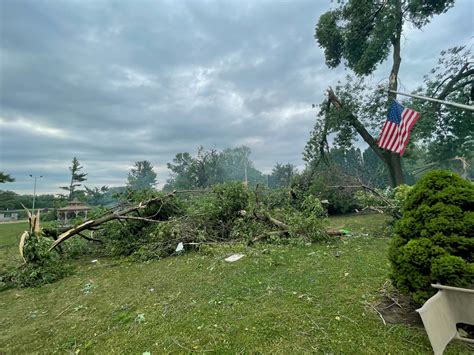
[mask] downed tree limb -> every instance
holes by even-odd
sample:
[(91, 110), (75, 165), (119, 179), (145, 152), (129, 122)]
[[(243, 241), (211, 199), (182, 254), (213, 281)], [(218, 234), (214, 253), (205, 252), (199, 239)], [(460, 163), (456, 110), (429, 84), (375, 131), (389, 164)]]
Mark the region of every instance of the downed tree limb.
[[(250, 242), (250, 244), (254, 243), (261, 240), (265, 239), (273, 235), (289, 235), (289, 229), (288, 225), (271, 216), (270, 216), (268, 212), (264, 212), (263, 214), (254, 211), (254, 216), (261, 221), (268, 222), (279, 228), (280, 230), (267, 232), (260, 235), (254, 238)], [(327, 229), (323, 231), (329, 236), (342, 236), (346, 234), (343, 231), (336, 229)]]
[[(83, 231), (93, 229), (98, 226), (105, 223), (113, 220), (130, 219), (138, 219), (143, 220), (143, 218), (147, 219), (146, 217), (138, 217), (126, 216), (130, 213), (144, 209), (149, 205), (157, 202), (162, 201), (174, 195), (177, 191), (172, 191), (172, 192), (164, 196), (155, 197), (146, 201), (142, 201), (137, 205), (121, 210), (117, 210), (110, 213), (104, 215), (96, 219), (92, 219), (88, 220), (81, 224), (68, 230), (60, 235), (50, 248), (50, 251), (63, 242), (68, 239), (75, 235), (79, 234)], [(149, 221), (158, 222), (155, 220), (151, 220)]]
[(345, 235), (345, 232), (341, 231), (343, 230), (333, 229), (328, 229), (324, 231), (328, 236), (341, 236)]
[(24, 256), (23, 250), (26, 242), (26, 240), (29, 236), (29, 235), (28, 231), (24, 231), (24, 232), (21, 236), (19, 246), (19, 251), (22, 258), (25, 264), (27, 262), (25, 257)]
[[(115, 220), (121, 223), (126, 220), (143, 221), (149, 223), (165, 223), (170, 221), (154, 219), (158, 214), (161, 209), (164, 200), (173, 196), (178, 193), (205, 192), (201, 190), (186, 190), (176, 191), (176, 190), (166, 195), (155, 197), (146, 201), (143, 201), (133, 206), (112, 209), (96, 218), (87, 220), (81, 224), (70, 229), (59, 235), (50, 248), (50, 251), (58, 246), (66, 240), (76, 235), (90, 241), (101, 242), (100, 240), (88, 237), (81, 232), (88, 230), (95, 230), (102, 227), (104, 223)], [(257, 219), (273, 226), (279, 230), (270, 231), (265, 233), (260, 236), (254, 238), (251, 242), (252, 243), (272, 235), (289, 235), (289, 226), (285, 223), (273, 217), (268, 212), (253, 211), (253, 216)], [(139, 211), (147, 208), (150, 204), (160, 202), (162, 204), (158, 210), (153, 215), (145, 216), (140, 215)], [(333, 231), (329, 230), (324, 232), (328, 235), (342, 235), (343, 233), (339, 231)], [(184, 244), (195, 245), (191, 241), (187, 242), (186, 238), (181, 240)], [(135, 212), (138, 215), (130, 215)], [(226, 226), (223, 223), (223, 228)]]
[[(117, 219), (122, 220), (137, 220), (144, 221), (152, 223), (161, 223), (162, 221), (157, 220), (150, 218), (145, 217), (129, 216), (117, 216), (116, 220)], [(156, 215), (156, 214), (152, 216), (153, 217), (157, 216)]]
[(288, 225), (276, 219), (271, 216), (266, 212), (265, 212), (262, 214), (259, 213), (255, 211), (254, 214), (254, 216), (258, 219), (262, 221), (268, 222), (283, 230), (284, 231), (288, 232)]
[(104, 242), (100, 240), (95, 238), (89, 237), (81, 233), (78, 233), (79, 236), (89, 241), (98, 242), (98, 243), (102, 243)]
[(253, 244), (257, 242), (268, 238), (272, 236), (279, 236), (283, 235), (287, 233), (287, 231), (281, 230), (279, 231), (272, 231), (266, 232), (250, 240), (248, 244)]
[(401, 218), (402, 216), (400, 212), (398, 212), (397, 207), (388, 199), (375, 189), (363, 184), (359, 184), (361, 185), (335, 185), (329, 186), (327, 187), (339, 188), (344, 189), (342, 188), (353, 189), (364, 189), (370, 192), (374, 195), (381, 199), (389, 208), (393, 209), (393, 214), (394, 214), (396, 218)]

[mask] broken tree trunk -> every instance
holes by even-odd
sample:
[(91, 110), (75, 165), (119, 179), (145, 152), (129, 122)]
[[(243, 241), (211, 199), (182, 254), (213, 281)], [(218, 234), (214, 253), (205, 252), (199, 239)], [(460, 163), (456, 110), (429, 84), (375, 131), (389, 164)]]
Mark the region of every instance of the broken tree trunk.
[[(404, 183), (404, 177), (402, 168), (400, 155), (397, 153), (382, 149), (378, 146), (376, 140), (368, 131), (359, 119), (350, 111), (347, 115), (347, 119), (350, 124), (358, 133), (374, 152), (386, 165), (389, 175), (389, 180), (392, 187), (398, 186)], [(344, 109), (344, 104), (336, 95), (330, 86), (327, 91), (329, 103), (330, 101), (334, 107), (338, 109)]]
[(259, 213), (255, 211), (254, 214), (255, 217), (260, 220), (267, 222), (274, 225), (284, 231), (288, 231), (288, 225), (276, 219), (271, 216), (266, 212), (263, 213)]
[(49, 250), (53, 249), (61, 243), (75, 235), (80, 235), (82, 231), (93, 229), (98, 226), (110, 221), (115, 220), (125, 220), (129, 219), (137, 220), (141, 220), (149, 222), (161, 222), (150, 218), (144, 217), (128, 216), (130, 213), (144, 209), (151, 204), (159, 202), (164, 200), (174, 195), (177, 191), (174, 191), (164, 196), (160, 196), (141, 202), (137, 205), (121, 210), (117, 210), (113, 212), (108, 213), (96, 219), (90, 219), (79, 225), (68, 230), (60, 235), (56, 241), (53, 244)]
[[(284, 235), (288, 234), (289, 229), (288, 225), (271, 216), (266, 212), (262, 213), (254, 212), (254, 216), (258, 219), (263, 221), (268, 222), (279, 228), (279, 231), (273, 231), (267, 232), (261, 235), (254, 238), (251, 243), (264, 239), (272, 235)], [(344, 232), (336, 229), (326, 229), (324, 232), (329, 236), (340, 236), (344, 235)]]

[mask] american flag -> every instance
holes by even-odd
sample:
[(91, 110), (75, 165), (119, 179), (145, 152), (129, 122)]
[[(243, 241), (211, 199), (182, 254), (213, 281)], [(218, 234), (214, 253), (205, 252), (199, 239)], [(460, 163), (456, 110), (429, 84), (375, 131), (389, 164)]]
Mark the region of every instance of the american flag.
[(378, 146), (382, 148), (396, 152), (403, 155), (410, 136), (410, 131), (413, 126), (420, 116), (420, 113), (405, 107), (395, 101), (391, 105), (388, 112), (387, 117), (381, 132), (378, 142)]

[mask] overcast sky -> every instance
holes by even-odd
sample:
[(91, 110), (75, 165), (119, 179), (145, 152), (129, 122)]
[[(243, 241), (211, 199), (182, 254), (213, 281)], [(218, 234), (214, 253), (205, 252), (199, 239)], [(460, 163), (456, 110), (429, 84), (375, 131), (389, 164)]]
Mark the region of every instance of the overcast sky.
[[(86, 185), (125, 185), (127, 173), (135, 161), (147, 159), (154, 165), (161, 187), (168, 176), (166, 165), (179, 151), (195, 152), (199, 145), (221, 149), (245, 145), (252, 149), (251, 157), (258, 169), (268, 173), (276, 162), (290, 162), (302, 168), (302, 153), (317, 114), (310, 104), (322, 102), (324, 89), (345, 75), (343, 69), (330, 70), (326, 68), (322, 52), (313, 39), (315, 24), (319, 16), (330, 8), (332, 2), (319, 0), (269, 1), (203, 1), (147, 1), (141, 0), (117, 1), (81, 0), (53, 1), (0, 0), (0, 170), (10, 173), (17, 181), (0, 187), (22, 193), (31, 193), (33, 182), (28, 174), (45, 175), (38, 185), (39, 193), (58, 193), (60, 185), (68, 185), (70, 162), (75, 155), (89, 174)], [(473, 1), (463, 0), (447, 13), (437, 17), (421, 31), (408, 28), (403, 39), (401, 81), (407, 91), (414, 89), (433, 65), (440, 51), (455, 45), (472, 43)], [(385, 65), (373, 77), (382, 79), (389, 73)]]

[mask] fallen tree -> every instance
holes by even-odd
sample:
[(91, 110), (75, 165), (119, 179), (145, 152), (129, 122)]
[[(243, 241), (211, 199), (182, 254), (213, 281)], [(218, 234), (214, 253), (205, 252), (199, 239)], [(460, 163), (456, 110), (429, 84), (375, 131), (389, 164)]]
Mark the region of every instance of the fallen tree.
[[(199, 249), (203, 246), (232, 243), (245, 244), (249, 245), (261, 241), (272, 243), (302, 243), (324, 241), (330, 236), (344, 235), (342, 231), (327, 228), (325, 222), (327, 213), (320, 200), (313, 195), (290, 194), (288, 189), (283, 189), (275, 195), (275, 190), (251, 191), (241, 183), (236, 182), (216, 185), (207, 190), (189, 190), (173, 191), (166, 194), (153, 191), (129, 191), (126, 197), (127, 202), (96, 215), (92, 211), (91, 218), (58, 235), (40, 227), (38, 219), (32, 216), (30, 222), (30, 230), (25, 232), (20, 242), (20, 252), (23, 256), (24, 264), (14, 268), (6, 275), (0, 276), (8, 285), (24, 287), (39, 285), (55, 281), (69, 274), (73, 270), (67, 260), (81, 255), (108, 256), (128, 256), (140, 261), (163, 258), (180, 252), (185, 245), (189, 249)], [(75, 236), (79, 237), (66, 244), (62, 244)], [(94, 235), (89, 236), (88, 231), (94, 231)], [(100, 248), (95, 247), (100, 242)]]
[[(90, 241), (101, 242), (100, 236), (110, 243), (128, 243), (128, 247), (119, 246), (129, 254), (146, 245), (153, 245), (152, 250), (166, 250), (165, 256), (173, 251), (177, 244), (198, 245), (209, 243), (227, 242), (231, 240), (239, 240), (250, 243), (265, 239), (270, 236), (289, 237), (301, 237), (308, 240), (316, 240), (330, 236), (344, 235), (341, 231), (324, 228), (325, 211), (318, 199), (304, 197), (299, 203), (300, 207), (289, 207), (272, 209), (259, 202), (257, 196), (252, 204), (252, 192), (240, 183), (217, 185), (210, 190), (175, 190), (165, 195), (153, 196), (128, 206), (109, 210), (96, 217), (89, 219), (59, 235), (49, 249), (54, 249), (70, 238), (77, 235)], [(163, 208), (178, 202), (177, 195), (189, 193), (192, 195), (204, 192), (204, 196), (185, 200), (185, 205), (178, 214), (163, 214)], [(96, 238), (85, 237), (84, 230), (102, 230)], [(120, 222), (107, 228), (103, 225), (114, 221)]]
[(91, 230), (103, 224), (113, 220), (138, 220), (153, 223), (161, 222), (153, 218), (157, 216), (159, 212), (147, 217), (135, 216), (129, 216), (129, 214), (145, 209), (151, 204), (162, 202), (166, 199), (174, 196), (177, 191), (174, 191), (164, 196), (155, 197), (145, 201), (143, 201), (134, 206), (109, 212), (98, 218), (94, 219), (90, 219), (77, 226), (70, 229), (58, 236), (57, 240), (53, 244), (50, 249), (50, 251), (66, 240), (75, 235), (81, 235), (81, 232), (87, 230)]

